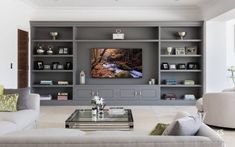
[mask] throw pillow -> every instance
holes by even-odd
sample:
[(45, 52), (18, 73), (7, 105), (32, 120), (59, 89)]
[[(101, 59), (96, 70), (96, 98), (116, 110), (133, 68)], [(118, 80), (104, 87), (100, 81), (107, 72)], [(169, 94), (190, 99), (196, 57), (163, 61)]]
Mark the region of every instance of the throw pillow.
[(3, 95), (4, 88), (3, 85), (0, 85), (0, 95)]
[(169, 124), (159, 123), (158, 123), (155, 128), (151, 131), (150, 135), (157, 135), (155, 136), (159, 135), (163, 135), (162, 134), (167, 127), (168, 125), (169, 127)]
[(30, 93), (30, 88), (21, 88), (17, 89), (4, 89), (4, 94), (19, 94), (19, 96), (17, 104), (17, 110), (23, 110), (28, 108), (28, 104), (27, 102), (28, 96)]
[(196, 134), (200, 127), (202, 123), (199, 118), (199, 117), (190, 116), (186, 116), (182, 118), (180, 118), (174, 121), (167, 127), (163, 133), (163, 135), (167, 135), (180, 136), (192, 136)]
[(17, 94), (10, 94), (6, 95), (0, 95), (0, 112), (16, 112), (17, 110), (17, 102), (19, 95)]

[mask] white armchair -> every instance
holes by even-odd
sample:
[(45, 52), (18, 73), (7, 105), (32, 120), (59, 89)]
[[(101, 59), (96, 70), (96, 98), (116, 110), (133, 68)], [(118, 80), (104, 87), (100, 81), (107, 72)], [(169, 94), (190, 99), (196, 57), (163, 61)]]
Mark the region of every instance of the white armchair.
[(231, 128), (235, 128), (235, 116), (234, 118), (235, 110), (235, 92), (220, 92), (218, 93), (208, 93), (204, 95), (203, 94), (203, 98), (199, 99), (196, 104), (198, 111), (202, 111), (206, 113), (204, 122), (209, 125), (220, 127)]

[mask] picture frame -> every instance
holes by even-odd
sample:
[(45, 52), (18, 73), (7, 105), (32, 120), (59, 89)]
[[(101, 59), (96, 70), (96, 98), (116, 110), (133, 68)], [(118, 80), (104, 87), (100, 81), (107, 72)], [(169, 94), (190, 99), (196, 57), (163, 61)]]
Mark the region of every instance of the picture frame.
[(198, 54), (198, 50), (197, 46), (192, 46), (190, 47), (186, 47), (185, 51), (186, 53), (186, 55), (194, 55)]
[(169, 67), (170, 70), (176, 70), (177, 69), (176, 64), (170, 64)]
[(51, 65), (45, 64), (44, 66), (44, 70), (50, 70), (51, 69)]
[(58, 64), (57, 67), (58, 70), (63, 70), (64, 69), (64, 65), (62, 64)]
[(64, 48), (59, 48), (58, 54), (64, 54)]
[(164, 70), (169, 70), (169, 64), (165, 62), (161, 64), (161, 69)]
[(65, 69), (68, 70), (72, 70), (72, 62), (66, 62)]
[(34, 66), (36, 71), (37, 70), (43, 70), (44, 68), (43, 61), (35, 61)]
[(58, 68), (58, 66), (59, 62), (53, 62), (52, 65), (52, 70), (57, 70)]
[(185, 55), (185, 48), (175, 48), (175, 54), (178, 55)]
[(199, 64), (195, 62), (188, 62), (187, 65), (187, 69), (192, 70), (200, 69), (199, 68)]
[(177, 65), (177, 69), (181, 70), (186, 69), (186, 64), (184, 63), (180, 63)]

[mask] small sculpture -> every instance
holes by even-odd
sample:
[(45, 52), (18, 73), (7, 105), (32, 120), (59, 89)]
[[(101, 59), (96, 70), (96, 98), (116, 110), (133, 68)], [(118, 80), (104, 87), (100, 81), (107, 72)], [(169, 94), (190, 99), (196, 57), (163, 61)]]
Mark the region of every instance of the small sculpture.
[(171, 55), (173, 48), (174, 47), (167, 47), (166, 51), (167, 49), (167, 54), (170, 55)]
[(50, 54), (54, 54), (53, 53), (52, 47), (53, 48), (52, 46), (48, 46), (47, 54), (52, 55)]
[(82, 71), (80, 73), (80, 84), (85, 84), (85, 73), (86, 72)]
[(45, 51), (42, 46), (38, 44), (38, 46), (37, 51), (36, 49), (37, 54), (44, 54)]

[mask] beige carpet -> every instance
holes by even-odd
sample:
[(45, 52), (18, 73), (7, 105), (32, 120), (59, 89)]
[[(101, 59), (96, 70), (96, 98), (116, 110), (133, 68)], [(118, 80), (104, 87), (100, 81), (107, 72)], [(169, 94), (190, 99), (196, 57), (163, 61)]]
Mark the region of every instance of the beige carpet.
[[(190, 113), (192, 114), (196, 114), (196, 108), (193, 106), (129, 106), (124, 108), (128, 108), (132, 109), (133, 116), (134, 120), (134, 131), (140, 133), (144, 134), (148, 134), (154, 127), (158, 122), (170, 123), (177, 112), (181, 111), (185, 111)], [(65, 120), (69, 117), (74, 110), (80, 108), (85, 109), (83, 108), (88, 108), (90, 107), (68, 106), (42, 106), (41, 108), (40, 121), (38, 127), (41, 128), (63, 128), (65, 124), (64, 125)], [(223, 130), (223, 135), (221, 135), (224, 139), (226, 143), (226, 147), (235, 147), (235, 130)], [(219, 130), (215, 128), (214, 128), (217, 132)]]

